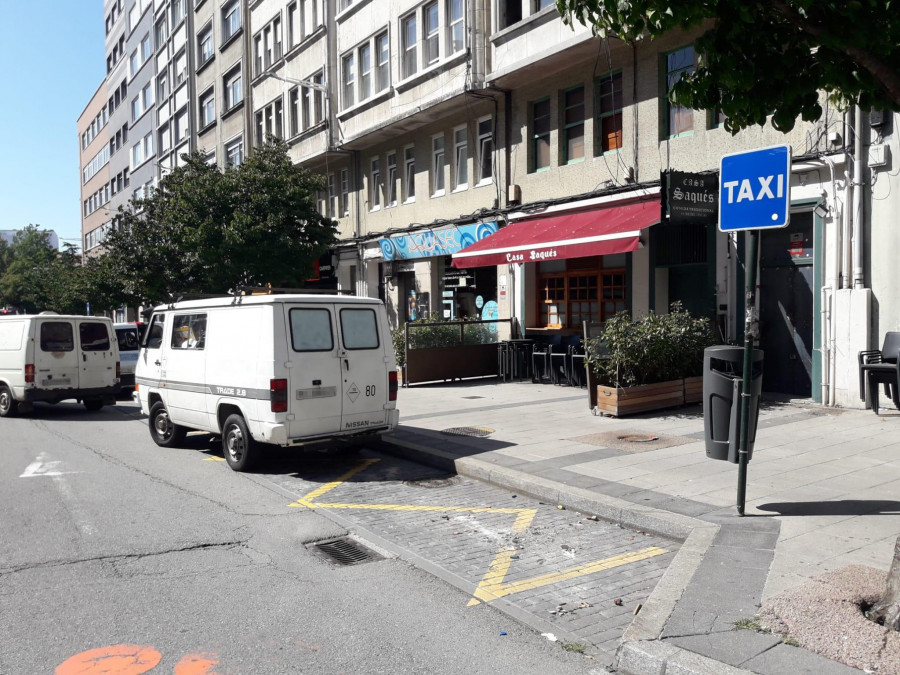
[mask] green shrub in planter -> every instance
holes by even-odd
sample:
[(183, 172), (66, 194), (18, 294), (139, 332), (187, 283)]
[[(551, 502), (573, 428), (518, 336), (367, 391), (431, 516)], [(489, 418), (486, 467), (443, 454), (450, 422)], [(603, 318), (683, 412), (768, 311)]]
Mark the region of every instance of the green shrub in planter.
[[(410, 349), (421, 349), (460, 346), (460, 330), (458, 321), (450, 325), (429, 325), (434, 324), (446, 323), (437, 313), (433, 313), (428, 317), (411, 322), (410, 337)], [(492, 344), (498, 342), (498, 332), (495, 325), (480, 323), (476, 323), (477, 319), (463, 319), (463, 345)], [(398, 366), (403, 368), (406, 359), (405, 348), (406, 331), (404, 323), (391, 332), (392, 341)]]
[(652, 313), (634, 321), (626, 312), (619, 313), (606, 322), (599, 336), (585, 340), (586, 359), (601, 385), (617, 387), (629, 387), (702, 375), (703, 350), (714, 343), (714, 334), (711, 321), (705, 318), (696, 318), (683, 309), (680, 302), (671, 304), (670, 313), (663, 315)]

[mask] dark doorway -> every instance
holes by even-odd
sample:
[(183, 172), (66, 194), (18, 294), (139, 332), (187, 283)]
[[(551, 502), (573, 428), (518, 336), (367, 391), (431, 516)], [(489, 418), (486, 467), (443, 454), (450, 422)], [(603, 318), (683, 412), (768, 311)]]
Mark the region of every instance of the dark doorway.
[(783, 229), (763, 231), (761, 237), (760, 283), (759, 292), (760, 314), (760, 346), (765, 351), (763, 391), (810, 398), (812, 391), (813, 326), (814, 321), (813, 214), (809, 212), (792, 213), (790, 225)]

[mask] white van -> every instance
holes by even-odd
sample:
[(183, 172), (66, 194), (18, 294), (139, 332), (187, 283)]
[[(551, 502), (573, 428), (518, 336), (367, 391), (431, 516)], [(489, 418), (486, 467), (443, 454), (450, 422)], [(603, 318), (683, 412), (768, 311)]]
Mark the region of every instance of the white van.
[(384, 305), (380, 300), (336, 295), (289, 295), (246, 296), (186, 301), (155, 308), (142, 343), (135, 377), (142, 411), (149, 416), (150, 437), (163, 448), (178, 445), (189, 429), (205, 431), (222, 436), (223, 453), (232, 470), (241, 471), (250, 468), (259, 454), (257, 443), (290, 446), (329, 440), (347, 440), (394, 429), (398, 423), (396, 363)]
[(58, 315), (52, 312), (44, 312), (38, 315), (0, 315), (0, 417), (31, 413), (35, 401), (54, 403), (68, 399), (80, 400), (88, 410), (98, 410), (105, 404), (114, 404), (119, 390), (120, 364), (116, 338), (110, 318), (72, 315)]

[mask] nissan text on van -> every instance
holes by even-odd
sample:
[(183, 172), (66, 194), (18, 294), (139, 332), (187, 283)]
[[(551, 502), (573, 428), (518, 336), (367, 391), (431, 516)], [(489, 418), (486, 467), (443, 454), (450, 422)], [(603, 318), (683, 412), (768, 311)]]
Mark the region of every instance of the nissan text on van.
[(184, 301), (155, 308), (142, 343), (135, 375), (141, 411), (149, 416), (150, 437), (161, 447), (178, 446), (189, 429), (221, 435), (224, 458), (234, 471), (251, 469), (260, 452), (259, 444), (290, 446), (327, 441), (352, 441), (394, 429), (398, 423), (396, 363), (384, 305), (380, 300), (336, 295), (289, 295), (246, 296)]
[(38, 315), (0, 315), (0, 417), (31, 413), (35, 401), (55, 403), (68, 399), (80, 400), (88, 410), (98, 410), (105, 404), (114, 404), (119, 390), (120, 364), (116, 338), (110, 318), (72, 315), (58, 315), (52, 312), (44, 312)]

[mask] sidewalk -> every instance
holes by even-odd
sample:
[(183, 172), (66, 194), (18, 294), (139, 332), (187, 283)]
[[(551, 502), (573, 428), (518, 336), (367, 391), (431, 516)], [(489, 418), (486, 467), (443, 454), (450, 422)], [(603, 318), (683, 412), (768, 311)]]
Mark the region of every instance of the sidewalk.
[[(735, 628), (735, 622), (752, 620), (768, 600), (799, 607), (787, 593), (810, 594), (804, 584), (821, 575), (857, 564), (888, 571), (900, 525), (900, 412), (884, 409), (879, 417), (868, 411), (829, 409), (802, 402), (763, 403), (753, 458), (749, 465), (745, 518), (735, 516), (737, 465), (705, 458), (701, 406), (690, 406), (618, 419), (591, 415), (586, 390), (531, 383), (499, 383), (494, 380), (402, 388), (398, 398), (402, 425), (385, 439), (394, 451), (473, 477), (628, 526), (675, 537), (685, 542), (646, 604), (626, 632), (618, 652), (618, 671), (635, 675), (673, 673), (856, 673), (863, 672), (808, 650), (784, 643), (777, 635)], [(865, 642), (835, 614), (815, 615), (813, 633), (837, 652)], [(890, 657), (877, 673), (900, 673), (900, 654)]]

